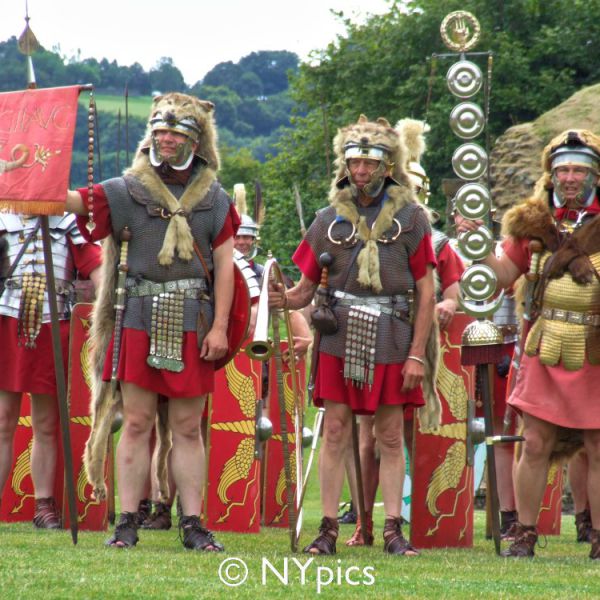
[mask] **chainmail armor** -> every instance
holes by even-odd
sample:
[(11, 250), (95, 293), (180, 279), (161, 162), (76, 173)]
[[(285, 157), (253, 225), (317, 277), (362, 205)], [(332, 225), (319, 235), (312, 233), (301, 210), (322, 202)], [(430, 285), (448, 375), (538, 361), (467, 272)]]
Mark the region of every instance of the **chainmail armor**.
[[(343, 281), (355, 247), (349, 243), (336, 244), (329, 240), (328, 233), (331, 223), (337, 219), (334, 207), (328, 207), (319, 211), (305, 238), (317, 258), (324, 252), (329, 252), (334, 259), (329, 271), (329, 289), (340, 290), (358, 296), (374, 296), (389, 297), (395, 295), (405, 295), (416, 287), (409, 266), (409, 258), (416, 250), (424, 235), (431, 232), (430, 226), (424, 210), (417, 203), (411, 203), (398, 211), (395, 215), (403, 230), (395, 241), (387, 243), (378, 242), (381, 279), (383, 291), (378, 295), (370, 288), (364, 288), (357, 282), (358, 266), (354, 258), (345, 285)], [(412, 327), (408, 321), (381, 313), (377, 326), (375, 362), (379, 364), (392, 364), (406, 361), (412, 338)], [(320, 351), (345, 359), (345, 345), (349, 306), (336, 306), (334, 301), (332, 307), (338, 321), (338, 331), (334, 334), (321, 336)], [(352, 234), (352, 225), (346, 221), (339, 221), (330, 229), (333, 240), (344, 240)], [(378, 206), (359, 207), (359, 214), (366, 217), (369, 227), (373, 223), (378, 213)], [(390, 239), (397, 229), (394, 224), (390, 231), (382, 237)]]
[[(189, 262), (182, 261), (175, 253), (172, 264), (167, 267), (159, 265), (157, 258), (162, 246), (169, 220), (161, 217), (161, 208), (150, 196), (148, 192), (133, 175), (107, 180), (103, 185), (110, 207), (113, 232), (119, 232), (127, 225), (132, 233), (128, 254), (128, 278), (161, 282), (188, 279), (207, 278), (204, 269), (196, 254)], [(231, 201), (220, 185), (216, 181), (210, 188), (204, 200), (194, 207), (188, 220), (194, 238), (210, 271), (213, 267), (210, 245), (221, 231), (228, 214)], [(146, 331), (149, 335), (152, 321), (152, 296), (128, 298), (123, 323), (124, 327)], [(200, 309), (207, 327), (211, 327), (213, 320), (213, 310), (212, 299), (205, 294), (199, 294), (199, 298), (184, 298), (183, 331), (196, 331)], [(184, 186), (168, 185), (169, 190), (178, 199), (184, 191)]]

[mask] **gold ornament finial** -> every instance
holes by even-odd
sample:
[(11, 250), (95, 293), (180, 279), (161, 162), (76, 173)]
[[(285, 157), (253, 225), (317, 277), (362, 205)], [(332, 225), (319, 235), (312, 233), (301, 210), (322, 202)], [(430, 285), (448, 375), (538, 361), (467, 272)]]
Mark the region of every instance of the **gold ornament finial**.
[(479, 40), (481, 31), (479, 22), (474, 15), (466, 11), (455, 11), (448, 14), (443, 20), (440, 27), (440, 31), (443, 42), (450, 50), (465, 52), (473, 48)]

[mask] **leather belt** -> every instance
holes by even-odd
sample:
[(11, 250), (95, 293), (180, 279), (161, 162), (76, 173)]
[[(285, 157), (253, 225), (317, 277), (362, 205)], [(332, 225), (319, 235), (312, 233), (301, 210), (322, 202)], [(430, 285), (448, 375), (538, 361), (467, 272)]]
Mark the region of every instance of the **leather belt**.
[(340, 306), (369, 306), (379, 310), (384, 314), (402, 319), (407, 319), (409, 314), (409, 304), (408, 299), (405, 295), (381, 296), (358, 296), (334, 289), (332, 295), (335, 299), (335, 305)]
[(564, 322), (583, 325), (591, 325), (595, 327), (600, 326), (600, 314), (596, 313), (584, 313), (553, 308), (544, 308), (542, 311), (542, 317), (549, 320), (559, 321)]
[(176, 280), (160, 283), (147, 280), (137, 280), (129, 277), (126, 281), (126, 290), (129, 297), (155, 296), (164, 293), (180, 291), (185, 291), (185, 297), (192, 298), (197, 298), (199, 293), (208, 291), (208, 285), (206, 279), (202, 278), (195, 278)]

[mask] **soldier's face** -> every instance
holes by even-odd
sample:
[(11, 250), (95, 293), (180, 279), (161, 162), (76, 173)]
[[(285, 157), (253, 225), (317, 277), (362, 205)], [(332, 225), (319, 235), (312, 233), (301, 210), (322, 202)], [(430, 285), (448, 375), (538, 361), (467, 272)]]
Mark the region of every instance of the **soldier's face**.
[(598, 176), (592, 172), (589, 168), (579, 165), (560, 165), (554, 171), (554, 176), (560, 188), (562, 198), (568, 203), (575, 202), (581, 195), (587, 180), (591, 177), (593, 186), (598, 183)]
[(351, 176), (352, 180), (358, 189), (362, 190), (366, 184), (370, 182), (374, 172), (376, 171), (380, 164), (380, 161), (372, 159), (360, 158), (350, 158), (347, 163), (348, 169)]
[(235, 249), (242, 253), (244, 256), (248, 256), (251, 252), (255, 237), (248, 235), (236, 235), (234, 239), (234, 245)]

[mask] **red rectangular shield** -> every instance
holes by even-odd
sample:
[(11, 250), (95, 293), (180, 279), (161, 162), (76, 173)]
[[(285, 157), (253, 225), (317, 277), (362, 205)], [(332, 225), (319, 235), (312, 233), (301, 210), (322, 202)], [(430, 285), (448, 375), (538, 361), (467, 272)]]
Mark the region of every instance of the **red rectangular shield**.
[(204, 502), (204, 518), (209, 529), (249, 533), (258, 533), (260, 528), (260, 462), (255, 455), (256, 412), (262, 389), (262, 363), (249, 358), (242, 347), (233, 359), (215, 374), (215, 392), (211, 396), (209, 402), (207, 487)]
[[(269, 385), (268, 414), (273, 426), (273, 434), (266, 444), (264, 464), (265, 474), (263, 492), (263, 521), (266, 526), (289, 527), (287, 504), (287, 497), (280, 417), (275, 360), (271, 359), (269, 363)], [(295, 425), (293, 414), (293, 390), (292, 377), (288, 363), (283, 362), (283, 381), (286, 411), (286, 421), (289, 440), (289, 451), (293, 485), (293, 493), (296, 497), (297, 477), (297, 461), (296, 444), (294, 431)], [(296, 386), (302, 408), (304, 404), (306, 373), (305, 360), (296, 361), (297, 372), (296, 377)], [(281, 349), (283, 354), (287, 349), (287, 342), (281, 342)]]

